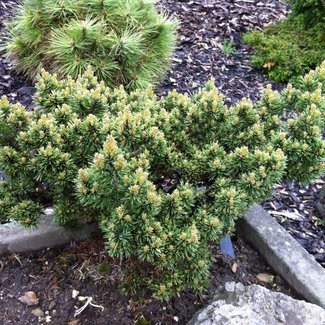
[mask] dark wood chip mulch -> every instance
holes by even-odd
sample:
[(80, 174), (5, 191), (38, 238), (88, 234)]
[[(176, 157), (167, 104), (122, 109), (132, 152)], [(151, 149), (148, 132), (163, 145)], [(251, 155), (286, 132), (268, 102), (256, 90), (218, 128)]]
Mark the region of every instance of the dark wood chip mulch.
[[(159, 6), (173, 16), (177, 17), (180, 22), (180, 38), (177, 51), (173, 61), (172, 69), (168, 74), (165, 82), (159, 91), (162, 95), (174, 88), (181, 92), (193, 92), (204, 85), (210, 78), (214, 77), (216, 85), (223, 94), (227, 103), (233, 104), (244, 97), (257, 100), (262, 90), (270, 83), (277, 89), (281, 89), (282, 85), (277, 84), (250, 67), (250, 61), (251, 49), (241, 42), (242, 34), (248, 31), (257, 30), (270, 23), (284, 18), (288, 12), (288, 7), (278, 0), (269, 1), (263, 0), (222, 1), (218, 0), (179, 1), (171, 0), (161, 0)], [(228, 41), (233, 40), (235, 45), (234, 53), (228, 56), (223, 53), (222, 48), (224, 40)]]
[(312, 184), (305, 186), (301, 186), (290, 183), (283, 183), (278, 185), (275, 189), (272, 197), (263, 203), (264, 208), (268, 210), (269, 212), (309, 253), (313, 255), (318, 262), (325, 268), (325, 219), (320, 216), (316, 208), (316, 202), (319, 198), (320, 192), (325, 183), (325, 176)]

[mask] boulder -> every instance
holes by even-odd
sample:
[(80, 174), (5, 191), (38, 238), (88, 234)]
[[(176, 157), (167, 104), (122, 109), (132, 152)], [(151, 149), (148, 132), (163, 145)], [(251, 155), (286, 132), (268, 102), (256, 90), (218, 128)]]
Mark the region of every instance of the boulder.
[(292, 325), (325, 325), (325, 310), (319, 306), (299, 300), (294, 299), (282, 293), (270, 291), (264, 287), (257, 285), (244, 286), (241, 283), (229, 282), (224, 287), (219, 289), (210, 303), (203, 309), (199, 311), (189, 323), (189, 325), (277, 325), (281, 324)]

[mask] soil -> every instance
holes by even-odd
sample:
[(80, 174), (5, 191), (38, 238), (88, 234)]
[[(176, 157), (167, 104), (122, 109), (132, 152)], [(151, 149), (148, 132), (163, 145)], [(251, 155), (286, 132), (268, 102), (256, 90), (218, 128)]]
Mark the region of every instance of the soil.
[[(234, 246), (237, 259), (237, 269), (234, 261), (227, 257), (221, 255), (216, 246), (211, 248), (215, 251), (215, 259), (211, 272), (211, 284), (209, 290), (200, 296), (187, 292), (164, 303), (150, 298), (150, 293), (146, 293), (142, 296), (124, 296), (118, 288), (119, 262), (111, 259), (106, 254), (102, 237), (93, 240), (80, 243), (33, 253), (7, 256), (0, 259), (0, 270), (1, 274), (0, 289), (0, 325), (48, 324), (57, 325), (77, 325), (143, 324), (184, 324), (211, 298), (216, 288), (229, 281), (241, 282), (245, 285), (258, 283), (271, 289), (295, 296), (278, 275), (272, 277), (268, 283), (258, 281), (256, 276), (261, 273), (272, 275), (272, 271), (256, 252), (242, 242), (240, 238), (234, 238)], [(89, 306), (75, 319), (74, 315), (76, 308), (80, 308), (85, 303), (71, 297), (73, 290), (79, 291), (81, 296), (91, 296), (94, 303), (103, 306), (105, 310)], [(33, 291), (39, 300), (37, 305), (28, 307), (17, 299), (29, 291)], [(44, 317), (35, 317), (31, 312), (38, 308), (44, 313)], [(46, 316), (50, 316), (50, 321), (46, 323)], [(149, 323), (140, 323), (144, 319)], [(79, 323), (73, 321), (79, 320)]]

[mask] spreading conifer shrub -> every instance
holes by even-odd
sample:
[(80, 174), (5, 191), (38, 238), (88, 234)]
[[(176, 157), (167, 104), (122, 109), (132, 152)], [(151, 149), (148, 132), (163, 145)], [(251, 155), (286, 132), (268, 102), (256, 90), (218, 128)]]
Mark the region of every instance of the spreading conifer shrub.
[(134, 292), (143, 286), (150, 288), (156, 298), (165, 300), (188, 287), (198, 293), (207, 287), (211, 262), (210, 241), (217, 242), (226, 234), (232, 233), (236, 221), (253, 203), (268, 198), (275, 184), (283, 179), (307, 183), (319, 176), (324, 168), (325, 145), (322, 136), (325, 120), (325, 61), (321, 67), (301, 78), (298, 89), (289, 84), (280, 94), (268, 86), (258, 103), (243, 98), (236, 106), (227, 107), (212, 80), (201, 90), (192, 96), (172, 92), (159, 100), (151, 88), (128, 93), (123, 88), (109, 89), (89, 70), (75, 81), (71, 78), (61, 81), (55, 76), (43, 71), (37, 86), (35, 101), (37, 109), (31, 113), (19, 104), (10, 104), (4, 96), (0, 103), (0, 169), (6, 174), (0, 192), (0, 215), (10, 219), (15, 219), (28, 226), (36, 226), (39, 220), (45, 196), (53, 201), (55, 219), (63, 225), (82, 220), (98, 220), (105, 238), (108, 254), (123, 261), (123, 289)]
[(17, 70), (34, 80), (43, 67), (48, 71), (57, 73), (61, 76), (70, 75), (74, 78), (86, 71), (88, 65), (92, 66), (96, 76), (110, 86), (122, 84), (128, 89), (144, 88), (151, 84), (157, 83), (168, 68), (171, 54), (175, 47), (177, 22), (173, 20), (167, 19), (164, 14), (158, 14), (154, 6), (155, 1), (147, 0), (23, 0), (21, 5), (17, 7), (16, 17), (8, 24), (8, 38), (4, 48), (8, 55), (13, 61)]
[(320, 64), (325, 58), (325, 6), (323, 0), (288, 0), (287, 2), (291, 4), (292, 11), (287, 19), (276, 24), (269, 25), (261, 31), (254, 31), (244, 35), (243, 40), (252, 46), (255, 52), (252, 58), (252, 63), (254, 67), (264, 70), (272, 80), (281, 82), (289, 80), (294, 82), (298, 76), (305, 73)]
[(317, 26), (315, 25), (323, 24), (324, 29), (325, 17), (324, 19), (325, 9), (324, 0), (286, 0), (291, 6), (292, 11), (292, 15), (301, 21), (302, 25), (307, 28)]

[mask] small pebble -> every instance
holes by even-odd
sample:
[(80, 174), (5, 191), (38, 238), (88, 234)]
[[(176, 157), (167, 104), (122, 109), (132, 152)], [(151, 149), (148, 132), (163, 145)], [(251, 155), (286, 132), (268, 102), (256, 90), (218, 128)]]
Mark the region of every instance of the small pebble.
[(37, 305), (39, 302), (39, 300), (36, 295), (35, 292), (31, 291), (28, 291), (22, 296), (18, 298), (18, 300), (25, 304), (29, 306)]
[(31, 312), (34, 316), (38, 317), (42, 317), (44, 316), (44, 312), (39, 308), (35, 309), (34, 308)]
[(54, 301), (52, 301), (49, 305), (48, 309), (51, 310), (56, 306), (56, 302)]

